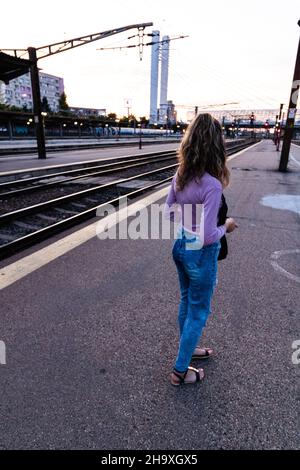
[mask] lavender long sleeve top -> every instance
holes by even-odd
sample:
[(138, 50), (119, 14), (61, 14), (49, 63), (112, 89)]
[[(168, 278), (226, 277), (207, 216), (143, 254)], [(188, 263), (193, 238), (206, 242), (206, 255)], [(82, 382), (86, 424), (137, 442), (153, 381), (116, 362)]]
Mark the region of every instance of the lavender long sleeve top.
[(200, 225), (200, 220), (196, 219), (197, 214), (196, 205), (201, 204), (203, 205), (204, 224), (204, 246), (209, 245), (217, 241), (225, 234), (226, 230), (225, 225), (217, 227), (218, 212), (221, 204), (222, 188), (220, 181), (206, 172), (201, 178), (196, 178), (186, 184), (183, 190), (176, 190), (176, 174), (173, 178), (166, 202), (166, 213), (169, 213), (172, 220), (172, 212), (170, 213), (169, 208), (177, 204), (180, 206), (182, 215), (182, 226), (188, 230), (190, 229), (184, 225), (184, 206), (188, 204), (192, 205), (192, 232), (198, 232)]

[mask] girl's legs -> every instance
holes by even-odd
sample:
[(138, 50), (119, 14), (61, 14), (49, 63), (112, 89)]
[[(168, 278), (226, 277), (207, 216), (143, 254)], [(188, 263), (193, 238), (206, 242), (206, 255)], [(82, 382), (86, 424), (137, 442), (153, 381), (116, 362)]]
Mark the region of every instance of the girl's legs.
[(184, 269), (183, 263), (176, 259), (175, 262), (177, 269), (179, 279), (180, 289), (180, 301), (178, 315), (179, 333), (180, 338), (183, 331), (185, 321), (187, 317), (188, 307), (188, 300), (189, 282), (189, 278)]
[(197, 253), (195, 252), (191, 260), (190, 256), (182, 256), (182, 268), (189, 280), (188, 291), (187, 308), (181, 336), (178, 354), (175, 366), (175, 370), (181, 373), (186, 371), (190, 363), (192, 356), (202, 332), (202, 330), (206, 323), (207, 318), (210, 312), (210, 307), (217, 271), (217, 259), (219, 251), (219, 243), (205, 247)]
[(189, 277), (186, 273), (183, 260), (184, 256), (185, 248), (185, 243), (184, 239), (180, 238), (175, 241), (172, 252), (173, 258), (177, 269), (179, 281), (180, 289), (180, 302), (178, 312), (178, 318), (180, 338), (182, 333), (185, 321), (187, 316), (188, 302)]
[(188, 367), (195, 349), (201, 336), (203, 328), (205, 325), (206, 319), (210, 311), (210, 304), (213, 291), (211, 288), (204, 290), (200, 283), (195, 280), (194, 281), (190, 280), (190, 285), (188, 297), (188, 308), (187, 317), (184, 324), (183, 331), (181, 335), (178, 354), (175, 365), (175, 369), (179, 372), (184, 372)]

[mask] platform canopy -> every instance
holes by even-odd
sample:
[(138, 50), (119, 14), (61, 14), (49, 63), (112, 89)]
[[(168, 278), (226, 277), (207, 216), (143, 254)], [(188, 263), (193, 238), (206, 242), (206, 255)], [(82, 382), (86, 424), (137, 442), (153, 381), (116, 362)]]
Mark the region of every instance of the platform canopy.
[(0, 52), (0, 80), (4, 81), (7, 85), (11, 79), (13, 79), (25, 74), (29, 71), (31, 63), (29, 60), (19, 58)]

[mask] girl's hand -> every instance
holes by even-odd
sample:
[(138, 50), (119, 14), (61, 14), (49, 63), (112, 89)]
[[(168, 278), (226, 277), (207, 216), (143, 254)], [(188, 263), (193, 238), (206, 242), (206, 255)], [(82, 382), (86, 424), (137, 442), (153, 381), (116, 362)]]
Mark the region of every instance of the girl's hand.
[(230, 233), (234, 231), (238, 226), (235, 221), (232, 217), (230, 217), (226, 219), (225, 224), (226, 228), (226, 232)]

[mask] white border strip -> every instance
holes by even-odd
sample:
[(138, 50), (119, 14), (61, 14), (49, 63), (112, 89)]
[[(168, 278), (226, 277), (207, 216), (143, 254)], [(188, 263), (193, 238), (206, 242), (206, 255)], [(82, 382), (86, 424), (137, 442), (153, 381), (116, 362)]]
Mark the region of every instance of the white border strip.
[[(300, 162), (290, 153), (289, 158), (290, 156), (290, 159), (294, 162), (299, 166), (300, 166)], [(300, 150), (300, 146), (293, 143), (290, 144), (296, 148), (294, 149), (298, 148), (296, 149)]]
[(289, 156), (291, 160), (299, 166), (300, 166), (300, 162), (291, 154)]

